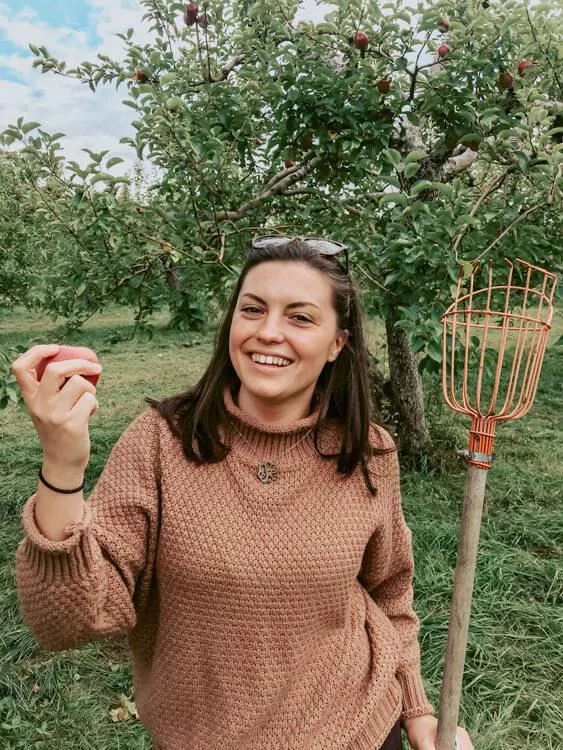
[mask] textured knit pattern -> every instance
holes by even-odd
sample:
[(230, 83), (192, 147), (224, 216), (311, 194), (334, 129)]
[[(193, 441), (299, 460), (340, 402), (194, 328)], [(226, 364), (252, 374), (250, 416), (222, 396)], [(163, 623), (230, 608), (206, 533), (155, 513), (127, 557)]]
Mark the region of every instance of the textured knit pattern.
[[(334, 460), (321, 459), (315, 451), (312, 433), (296, 444), (315, 422), (316, 415), (285, 426), (264, 424), (242, 413), (227, 394), (227, 409), (236, 428), (228, 458), (216, 464), (197, 466), (185, 458), (180, 443), (157, 412), (149, 408), (131, 424), (116, 443), (85, 508), (82, 523), (68, 528), (68, 538), (59, 543), (45, 539), (34, 522), (35, 494), (27, 501), (22, 518), (26, 535), (17, 552), (17, 575), (24, 619), (42, 645), (50, 649), (66, 649), (101, 636), (126, 631), (133, 659), (136, 699), (140, 717), (160, 750), (374, 750), (380, 748), (397, 719), (435, 713), (426, 698), (420, 671), (417, 617), (413, 610), (411, 534), (402, 514), (396, 453), (371, 458), (369, 468), (378, 496), (369, 495), (360, 469), (348, 478), (337, 474)], [(263, 485), (255, 473), (262, 460), (277, 462), (279, 479)], [(321, 447), (326, 452), (338, 449), (339, 437), (335, 428), (324, 432)], [(372, 442), (379, 447), (393, 445), (389, 435), (374, 425)]]

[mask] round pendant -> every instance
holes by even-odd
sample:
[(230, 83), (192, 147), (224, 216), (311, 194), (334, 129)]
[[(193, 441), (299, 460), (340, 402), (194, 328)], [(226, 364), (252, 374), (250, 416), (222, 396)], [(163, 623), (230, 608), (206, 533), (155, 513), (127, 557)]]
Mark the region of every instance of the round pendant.
[(257, 475), (262, 483), (267, 484), (277, 480), (278, 476), (278, 470), (277, 466), (273, 463), (269, 462), (265, 462), (260, 464), (257, 470)]

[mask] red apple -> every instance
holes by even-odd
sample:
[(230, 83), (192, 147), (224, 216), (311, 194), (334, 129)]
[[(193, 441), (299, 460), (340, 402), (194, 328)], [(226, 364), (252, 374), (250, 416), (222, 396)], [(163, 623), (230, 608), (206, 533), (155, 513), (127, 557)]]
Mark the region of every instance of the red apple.
[(196, 22), (199, 26), (203, 28), (207, 28), (209, 21), (207, 13), (203, 13), (203, 14), (197, 17)]
[(284, 161), (284, 165), (287, 170), (295, 165), (295, 163), (293, 160), (289, 159), (285, 159)]
[[(65, 345), (61, 345), (58, 353), (52, 356), (42, 359), (36, 367), (36, 372), (38, 380), (42, 379), (47, 364), (53, 362), (64, 361), (70, 359), (84, 359), (96, 363), (100, 363), (97, 355), (90, 349), (86, 347), (78, 347)], [(84, 377), (96, 387), (99, 377), (99, 373), (84, 375)]]
[(448, 18), (446, 17), (439, 19), (437, 22), (437, 26), (439, 30), (443, 33), (447, 32), (448, 31), (450, 26), (450, 22)]
[(361, 50), (365, 50), (369, 45), (369, 39), (367, 35), (363, 32), (360, 31), (356, 33), (353, 42), (355, 47)]
[(524, 76), (524, 71), (528, 68), (533, 67), (534, 63), (530, 60), (521, 60), (518, 66), (518, 72), (520, 76)]
[(379, 80), (376, 86), (378, 90), (381, 94), (385, 94), (389, 93), (391, 86), (391, 81), (386, 78)]
[(139, 82), (142, 83), (147, 81), (148, 77), (144, 71), (139, 69), (137, 69), (134, 74), (134, 79)]
[(450, 49), (450, 48), (447, 44), (443, 44), (438, 47), (437, 52), (439, 58), (443, 58), (448, 55), (451, 50)]
[(498, 81), (500, 89), (508, 89), (512, 87), (514, 82), (514, 78), (509, 72), (504, 72), (499, 75)]
[(186, 7), (184, 14), (184, 21), (187, 26), (192, 26), (196, 23), (197, 19), (198, 11), (198, 6), (194, 3), (188, 3)]

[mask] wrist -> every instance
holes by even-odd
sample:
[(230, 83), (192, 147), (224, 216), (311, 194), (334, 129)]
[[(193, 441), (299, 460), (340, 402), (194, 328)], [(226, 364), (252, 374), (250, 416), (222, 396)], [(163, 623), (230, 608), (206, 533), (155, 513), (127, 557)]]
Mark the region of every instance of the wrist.
[(84, 482), (84, 469), (77, 467), (62, 466), (58, 464), (51, 463), (47, 461), (43, 461), (41, 469), (41, 473), (47, 482), (62, 490), (70, 490), (78, 487)]

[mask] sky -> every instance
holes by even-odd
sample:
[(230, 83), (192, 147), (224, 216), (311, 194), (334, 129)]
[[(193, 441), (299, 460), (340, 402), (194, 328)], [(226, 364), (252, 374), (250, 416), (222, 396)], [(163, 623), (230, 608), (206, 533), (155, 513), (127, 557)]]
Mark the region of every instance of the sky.
[[(90, 158), (82, 149), (87, 148), (96, 151), (110, 149), (110, 155), (123, 157), (124, 163), (112, 171), (116, 174), (131, 168), (136, 154), (128, 147), (119, 143), (119, 139), (134, 133), (130, 123), (136, 113), (121, 103), (126, 90), (122, 85), (118, 91), (111, 85), (101, 86), (95, 94), (86, 86), (77, 81), (32, 68), (34, 56), (28, 45), (45, 46), (55, 58), (64, 60), (70, 68), (83, 61), (96, 61), (98, 52), (122, 60), (123, 41), (115, 35), (133, 26), (137, 42), (147, 38), (147, 24), (142, 22), (143, 8), (138, 0), (33, 0), (0, 0), (0, 132), (23, 115), (25, 121), (38, 121), (48, 133), (63, 132), (66, 136), (61, 141), (64, 155), (84, 165)], [(313, 0), (303, 0), (297, 19), (322, 20), (329, 7)]]

